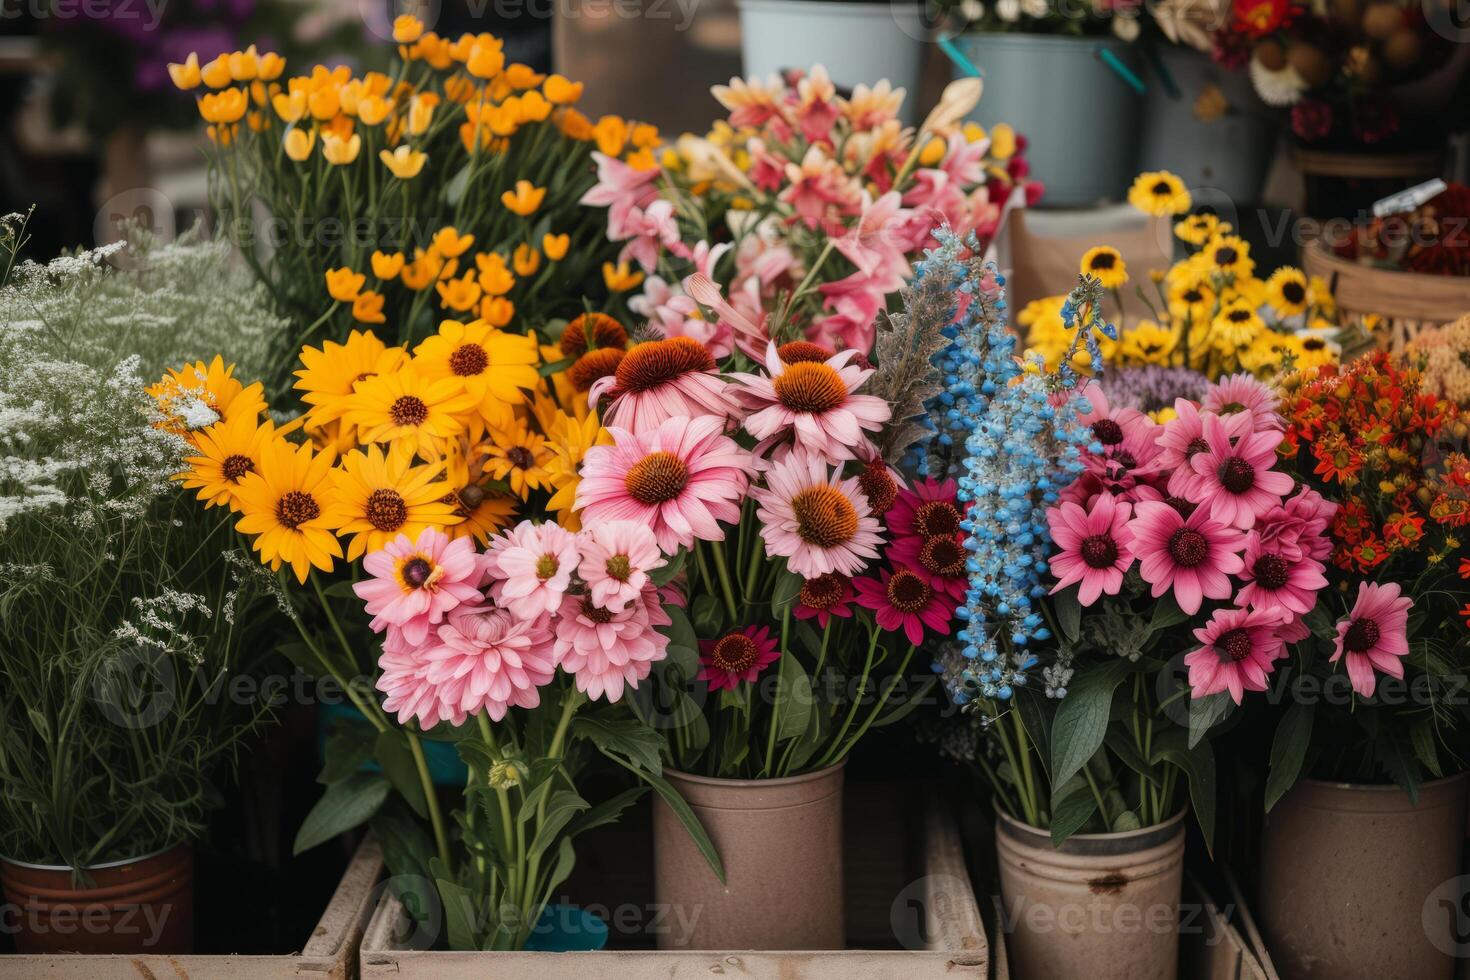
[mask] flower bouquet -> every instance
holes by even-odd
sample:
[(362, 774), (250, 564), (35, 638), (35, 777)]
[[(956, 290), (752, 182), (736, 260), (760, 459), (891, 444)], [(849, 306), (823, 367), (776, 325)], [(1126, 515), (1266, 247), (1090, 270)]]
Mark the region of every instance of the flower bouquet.
[[(883, 81), (840, 96), (821, 65), (789, 80), (734, 79), (712, 91), (730, 114), (703, 137), (686, 134), (662, 153), (657, 170), (638, 169), (597, 153), (599, 180), (582, 201), (607, 209), (607, 238), (620, 245), (619, 262), (632, 271), (628, 308), (663, 336), (692, 336), (721, 359), (738, 349), (757, 364), (764, 360), (765, 338), (802, 339), (836, 350), (871, 351), (877, 314), (897, 306), (897, 294), (911, 272), (911, 260), (933, 244), (936, 229), (946, 225), (958, 235), (976, 232), (982, 248), (996, 235), (1009, 207), (1037, 199), (1042, 188), (1025, 180), (1024, 141), (1005, 125), (988, 132), (959, 122), (979, 98), (979, 80), (954, 83), (918, 130), (902, 127), (898, 115), (905, 93)], [(699, 310), (707, 301), (679, 284), (694, 273), (721, 285), (739, 319), (705, 320)], [(738, 329), (747, 322), (759, 328), (755, 333)]]

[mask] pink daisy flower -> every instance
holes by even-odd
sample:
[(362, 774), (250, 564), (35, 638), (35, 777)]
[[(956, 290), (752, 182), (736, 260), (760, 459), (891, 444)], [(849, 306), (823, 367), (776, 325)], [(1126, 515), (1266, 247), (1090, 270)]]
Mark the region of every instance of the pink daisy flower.
[(1284, 618), (1303, 616), (1315, 606), (1318, 591), (1327, 585), (1323, 565), (1302, 554), (1300, 550), (1283, 552), (1271, 548), (1258, 533), (1252, 532), (1247, 536), (1243, 557), (1243, 570), (1238, 574), (1243, 584), (1236, 597), (1236, 604), (1253, 608), (1280, 610)]
[(1186, 517), (1166, 502), (1146, 501), (1136, 505), (1134, 515), (1126, 527), (1133, 535), (1132, 550), (1140, 560), (1139, 573), (1152, 587), (1152, 594), (1156, 599), (1171, 590), (1181, 610), (1192, 615), (1197, 612), (1205, 598), (1227, 600), (1234, 590), (1229, 575), (1238, 573), (1244, 568), (1240, 554), (1244, 547), (1245, 533), (1210, 519), (1203, 507)]
[(477, 586), (481, 572), (472, 537), (465, 537), (452, 541), (439, 529), (425, 528), (414, 541), (401, 534), (382, 549), (369, 553), (363, 560), (363, 568), (372, 578), (353, 584), (354, 593), (365, 602), (365, 611), (374, 617), (369, 626), (377, 633), (392, 625), (399, 629), (405, 642), (414, 646), (423, 645), (432, 627), (442, 622), (446, 614), (461, 604), (480, 604), (484, 599)]
[[(1204, 437), (1204, 418), (1195, 402), (1180, 397), (1175, 403), (1176, 416), (1163, 425), (1158, 441), (1159, 453), (1154, 461), (1156, 469), (1167, 476), (1167, 489), (1169, 494), (1181, 497), (1189, 497), (1195, 486), (1202, 478), (1191, 466), (1193, 458), (1210, 447)], [(1224, 418), (1227, 434), (1233, 440), (1251, 431), (1249, 415), (1231, 415)]]
[(605, 397), (611, 402), (603, 408), (603, 424), (610, 427), (615, 425), (639, 434), (651, 430), (672, 417), (717, 416), (721, 421), (738, 413), (738, 406), (730, 393), (730, 385), (717, 374), (715, 360), (706, 347), (691, 337), (679, 336), (639, 344), (631, 348), (619, 362), (614, 374), (597, 380), (589, 389), (589, 403), (595, 406)]
[(482, 563), (492, 597), (497, 604), (508, 609), (518, 618), (535, 620), (558, 609), (580, 560), (576, 536), (554, 523), (536, 523), (528, 520), (491, 538)]
[(1256, 431), (1271, 430), (1279, 432), (1285, 429), (1285, 422), (1277, 412), (1278, 398), (1270, 388), (1250, 374), (1243, 372), (1222, 379), (1208, 389), (1202, 404), (1202, 409), (1224, 416), (1242, 413), (1250, 416), (1252, 428)]
[(1126, 427), (1118, 426), (1114, 419), (1104, 419), (1094, 423), (1095, 431), (1098, 426), (1115, 427), (1122, 435), (1121, 442), (1102, 445), (1102, 452), (1087, 452), (1083, 454), (1083, 462), (1087, 470), (1099, 483), (1104, 490), (1131, 502), (1156, 496), (1148, 481), (1156, 470), (1160, 449), (1158, 442), (1163, 429), (1145, 416), (1142, 424)]
[(747, 626), (740, 630), (728, 633), (716, 641), (701, 640), (699, 654), (701, 666), (696, 679), (706, 681), (710, 690), (735, 689), (741, 682), (753, 682), (764, 669), (781, 657), (777, 642), (768, 627)]
[(955, 601), (930, 586), (924, 577), (904, 567), (891, 571), (886, 567), (881, 569), (879, 578), (866, 577), (854, 580), (858, 604), (874, 610), (876, 623), (884, 629), (895, 632), (901, 629), (912, 644), (919, 645), (923, 640), (925, 627), (940, 635), (948, 635), (951, 620), (956, 607)]
[(1376, 688), (1376, 670), (1400, 679), (1404, 676), (1401, 658), (1408, 654), (1407, 625), (1408, 612), (1413, 604), (1412, 598), (1402, 595), (1398, 583), (1381, 584), (1360, 583), (1357, 597), (1349, 616), (1336, 625), (1335, 653), (1328, 661), (1334, 663), (1345, 657), (1347, 670), (1354, 691), (1362, 697), (1372, 696)]
[(1104, 453), (1123, 444), (1128, 435), (1138, 430), (1153, 425), (1152, 420), (1139, 410), (1127, 407), (1112, 408), (1100, 382), (1089, 381), (1078, 394), (1087, 401), (1089, 411), (1077, 413), (1079, 422), (1091, 428), (1094, 439), (1101, 446)]
[(580, 536), (581, 562), (578, 573), (587, 586), (593, 605), (618, 611), (639, 597), (649, 581), (648, 572), (665, 566), (666, 561), (660, 552), (654, 532), (646, 525), (633, 521), (604, 521), (587, 527)]
[(869, 559), (877, 558), (881, 524), (872, 514), (857, 477), (840, 479), (841, 467), (829, 471), (826, 459), (798, 447), (774, 464), (766, 475), (766, 487), (753, 487), (749, 493), (759, 504), (757, 515), (768, 555), (786, 557), (789, 569), (807, 579), (837, 571), (849, 576), (861, 570)]
[(854, 459), (858, 448), (868, 441), (865, 433), (878, 431), (891, 415), (888, 401), (875, 396), (853, 394), (876, 370), (850, 364), (857, 352), (847, 349), (822, 362), (804, 360), (788, 364), (781, 360), (775, 342), (768, 343), (764, 363), (770, 375), (734, 374), (731, 379), (740, 385), (739, 393), (750, 412), (743, 423), (747, 432), (761, 441), (755, 451), (761, 455), (767, 447), (790, 436), (796, 446), (815, 452), (832, 462)]
[(851, 581), (846, 575), (830, 573), (805, 580), (798, 596), (794, 611), (795, 618), (804, 620), (815, 618), (821, 628), (825, 629), (833, 617), (850, 618), (853, 614), (850, 604), (855, 596)]
[(625, 688), (635, 688), (649, 673), (653, 664), (664, 659), (669, 639), (655, 627), (670, 625), (671, 621), (658, 600), (655, 587), (649, 584), (637, 599), (616, 612), (594, 605), (589, 596), (570, 594), (566, 596), (556, 618), (554, 652), (557, 663), (575, 678), (578, 689), (594, 699), (604, 697), (610, 702), (619, 701)]
[(1089, 511), (1071, 502), (1064, 502), (1046, 512), (1052, 539), (1060, 551), (1050, 559), (1051, 570), (1057, 577), (1057, 584), (1050, 590), (1053, 594), (1073, 584), (1079, 584), (1078, 600), (1084, 606), (1091, 606), (1102, 594), (1116, 595), (1121, 588), (1126, 570), (1133, 564), (1132, 534), (1127, 525), (1132, 513), (1131, 504), (1117, 500), (1105, 492), (1096, 498)]
[(1206, 625), (1192, 632), (1201, 647), (1186, 655), (1184, 661), (1189, 669), (1188, 681), (1196, 700), (1226, 690), (1237, 705), (1242, 702), (1244, 690), (1265, 691), (1268, 687), (1267, 677), (1274, 669), (1274, 661), (1284, 655), (1284, 646), (1279, 632), (1283, 622), (1277, 610), (1223, 608), (1217, 610)]
[(928, 477), (922, 481), (900, 488), (894, 502), (885, 515), (885, 524), (896, 541), (924, 540), (931, 537), (950, 536), (961, 532), (960, 523), (963, 517), (958, 501), (956, 481), (949, 479), (941, 481)]
[(725, 538), (719, 522), (736, 522), (748, 486), (752, 456), (723, 434), (723, 418), (707, 415), (696, 418), (673, 416), (641, 434), (610, 425), (613, 445), (588, 448), (582, 466), (582, 478), (576, 491), (575, 504), (587, 526), (606, 521), (634, 521), (652, 529), (659, 548), (669, 555), (697, 540), (719, 541)]
[(1219, 417), (1207, 414), (1203, 419), (1203, 434), (1208, 448), (1192, 457), (1190, 464), (1198, 478), (1190, 489), (1190, 499), (1201, 505), (1217, 522), (1244, 529), (1252, 528), (1258, 516), (1281, 504), (1283, 496), (1293, 488), (1293, 479), (1289, 474), (1274, 470), (1281, 433), (1270, 429), (1248, 433), (1232, 443), (1228, 430)]
[(968, 587), (967, 563), (970, 556), (964, 545), (966, 535), (962, 532), (950, 535), (940, 535), (923, 538), (912, 536), (896, 540), (886, 554), (892, 562), (904, 565), (924, 578), (935, 589), (955, 599), (962, 598)]

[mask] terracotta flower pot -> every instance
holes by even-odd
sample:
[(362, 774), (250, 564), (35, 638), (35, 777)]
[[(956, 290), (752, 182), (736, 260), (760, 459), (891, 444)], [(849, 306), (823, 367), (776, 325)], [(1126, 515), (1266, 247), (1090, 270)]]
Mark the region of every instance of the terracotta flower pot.
[(21, 953), (77, 952), (90, 954), (187, 953), (193, 949), (193, 859), (191, 846), (182, 845), (141, 858), (85, 868), (92, 886), (76, 887), (70, 867), (35, 865), (0, 858), (0, 882), (9, 911), (4, 924), (13, 930), (17, 949)]
[[(1410, 976), (1418, 980), (1450, 980), (1455, 974), (1458, 920), (1455, 895), (1440, 895), (1460, 874), (1469, 773), (1420, 785), (1417, 807), (1398, 787), (1305, 781), (1288, 793), (1266, 817), (1259, 919), (1282, 980), (1362, 980)], [(1451, 904), (1439, 909), (1439, 896)]]
[(1172, 980), (1177, 976), (1178, 912), (1182, 883), (1185, 831), (1182, 813), (1164, 823), (1132, 832), (1076, 835), (1054, 848), (1049, 834), (1000, 813), (996, 837), (1003, 907), (1001, 924), (1015, 975), (1022, 980), (1081, 978), (1088, 980)]
[(843, 763), (819, 771), (788, 778), (765, 780), (716, 779), (669, 771), (665, 773), (703, 823), (726, 868), (726, 884), (721, 884), (673, 811), (661, 802), (655, 807), (655, 900), (666, 913), (659, 944), (663, 949), (727, 949), (800, 950), (841, 949), (845, 944), (842, 851), (842, 807)]

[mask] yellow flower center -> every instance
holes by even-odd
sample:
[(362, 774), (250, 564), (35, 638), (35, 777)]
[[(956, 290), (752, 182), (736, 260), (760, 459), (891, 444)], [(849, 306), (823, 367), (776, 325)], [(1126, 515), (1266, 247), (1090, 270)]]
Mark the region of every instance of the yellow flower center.
[(840, 406), (847, 397), (847, 388), (837, 371), (825, 363), (805, 361), (790, 365), (783, 373), (772, 380), (777, 397), (783, 406), (795, 412), (822, 414)]

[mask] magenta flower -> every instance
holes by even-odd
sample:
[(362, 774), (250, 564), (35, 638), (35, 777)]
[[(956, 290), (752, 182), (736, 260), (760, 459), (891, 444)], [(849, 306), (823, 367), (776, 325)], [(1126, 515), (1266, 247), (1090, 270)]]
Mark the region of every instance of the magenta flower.
[(930, 476), (899, 489), (896, 499), (884, 517), (889, 531), (896, 541), (923, 540), (931, 537), (950, 536), (960, 532), (961, 511), (957, 499), (957, 486), (954, 480), (937, 481)]
[(1129, 503), (1117, 501), (1111, 494), (1102, 493), (1087, 511), (1075, 503), (1065, 502), (1048, 510), (1047, 519), (1051, 536), (1060, 552), (1051, 558), (1051, 570), (1059, 580), (1051, 590), (1053, 594), (1073, 584), (1079, 584), (1078, 600), (1084, 606), (1091, 606), (1102, 594), (1115, 595), (1120, 591), (1126, 571), (1133, 563), (1132, 534), (1127, 525), (1133, 509)]
[(925, 626), (938, 635), (948, 635), (956, 603), (946, 595), (933, 589), (923, 577), (903, 566), (891, 571), (883, 567), (878, 578), (867, 577), (854, 580), (858, 603), (874, 611), (876, 621), (881, 628), (895, 632), (902, 629), (910, 642), (918, 646), (923, 640)]
[(577, 571), (587, 586), (593, 604), (607, 609), (620, 610), (639, 597), (649, 580), (648, 573), (665, 565), (666, 561), (659, 550), (654, 532), (646, 525), (633, 521), (602, 521), (585, 528), (580, 536), (581, 563)]
[(1354, 691), (1362, 697), (1372, 696), (1376, 687), (1376, 670), (1400, 679), (1404, 676), (1401, 658), (1408, 654), (1407, 625), (1408, 612), (1413, 604), (1412, 599), (1403, 595), (1397, 582), (1381, 585), (1362, 582), (1349, 617), (1337, 623), (1335, 652), (1328, 662), (1336, 663), (1345, 656), (1347, 671)]
[(473, 537), (465, 537), (452, 541), (440, 530), (430, 527), (423, 530), (414, 541), (401, 534), (382, 549), (366, 554), (362, 567), (372, 578), (353, 584), (354, 593), (365, 602), (365, 611), (374, 617), (369, 626), (377, 633), (390, 626), (397, 627), (406, 643), (416, 646), (424, 643), (432, 627), (440, 623), (449, 612), (461, 604), (480, 604), (484, 598), (477, 586), (481, 575), (480, 561), (475, 552)]
[(1244, 413), (1251, 418), (1252, 428), (1259, 431), (1268, 429), (1278, 431), (1284, 430), (1285, 422), (1277, 411), (1278, 398), (1270, 388), (1250, 374), (1243, 372), (1221, 379), (1207, 391), (1201, 407), (1205, 410), (1223, 416)]
[(769, 374), (733, 374), (739, 396), (750, 412), (743, 427), (760, 442), (754, 451), (760, 456), (771, 446), (789, 441), (834, 462), (852, 459), (867, 441), (866, 433), (880, 430), (891, 414), (887, 401), (876, 396), (853, 394), (874, 372), (872, 367), (863, 368), (850, 363), (857, 351), (845, 350), (822, 362), (808, 361), (786, 364), (780, 358), (775, 342), (768, 343), (764, 363)]
[[(1209, 448), (1204, 436), (1204, 418), (1197, 404), (1187, 399), (1180, 398), (1175, 401), (1176, 416), (1164, 424), (1158, 441), (1159, 453), (1155, 460), (1155, 466), (1160, 473), (1167, 474), (1167, 489), (1170, 495), (1190, 499), (1198, 483), (1203, 479), (1191, 466), (1193, 458)], [(1233, 440), (1251, 430), (1250, 416), (1241, 414), (1227, 416), (1223, 418), (1227, 435)]]
[(733, 689), (741, 682), (753, 682), (764, 669), (781, 657), (777, 642), (768, 627), (747, 626), (742, 629), (728, 633), (716, 641), (700, 640), (699, 656), (701, 667), (696, 679), (706, 681), (710, 690)]
[(1198, 478), (1190, 488), (1190, 498), (1219, 523), (1244, 529), (1252, 528), (1259, 516), (1280, 505), (1284, 495), (1293, 488), (1291, 475), (1273, 469), (1277, 456), (1276, 450), (1281, 441), (1280, 433), (1272, 429), (1250, 432), (1233, 442), (1225, 425), (1217, 415), (1204, 415), (1203, 434), (1207, 448), (1192, 457), (1190, 464)]
[(1217, 609), (1206, 626), (1193, 630), (1194, 638), (1203, 645), (1185, 656), (1184, 661), (1189, 668), (1188, 681), (1194, 698), (1201, 698), (1226, 690), (1237, 705), (1241, 703), (1244, 691), (1266, 691), (1268, 686), (1266, 678), (1274, 669), (1274, 661), (1284, 655), (1284, 645), (1279, 633), (1283, 620), (1277, 610), (1229, 608)]
[(825, 629), (833, 617), (850, 618), (853, 614), (850, 604), (855, 596), (851, 581), (848, 577), (839, 573), (829, 573), (805, 580), (799, 593), (793, 612), (797, 619), (816, 619), (820, 627)]
[(1307, 556), (1299, 550), (1285, 551), (1274, 549), (1256, 530), (1247, 535), (1243, 558), (1243, 568), (1239, 576), (1243, 583), (1236, 597), (1236, 604), (1265, 610), (1278, 609), (1287, 618), (1306, 615), (1315, 605), (1318, 591), (1327, 585), (1323, 565)]
[(1245, 532), (1211, 520), (1203, 507), (1186, 517), (1167, 503), (1147, 500), (1135, 506), (1135, 515), (1126, 526), (1133, 536), (1132, 549), (1140, 561), (1139, 570), (1142, 577), (1152, 585), (1152, 595), (1157, 598), (1172, 590), (1176, 602), (1185, 613), (1197, 613), (1205, 598), (1224, 600), (1231, 596), (1233, 589), (1229, 576), (1240, 572), (1244, 566), (1240, 554), (1244, 547)]
[(558, 609), (580, 560), (575, 535), (553, 523), (536, 523), (528, 520), (491, 538), (482, 563), (491, 596), (498, 605), (508, 609), (518, 618), (536, 620)]
[(1078, 422), (1091, 428), (1094, 439), (1102, 446), (1104, 454), (1111, 448), (1122, 446), (1129, 434), (1148, 427), (1154, 424), (1148, 416), (1134, 408), (1124, 407), (1112, 408), (1101, 384), (1091, 380), (1081, 389), (1080, 394), (1086, 401), (1090, 410), (1078, 414)]

